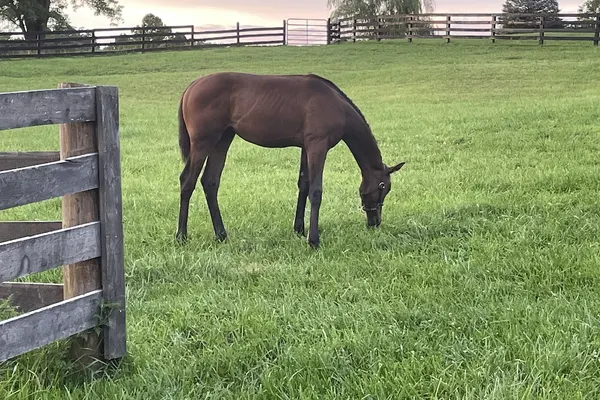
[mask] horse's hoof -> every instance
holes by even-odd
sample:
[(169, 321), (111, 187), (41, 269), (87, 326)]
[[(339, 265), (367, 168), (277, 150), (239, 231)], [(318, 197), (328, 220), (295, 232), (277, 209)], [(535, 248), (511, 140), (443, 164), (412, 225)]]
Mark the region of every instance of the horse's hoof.
[(215, 235), (215, 240), (218, 242), (224, 242), (227, 238), (227, 234), (224, 232), (223, 232)]
[(176, 242), (179, 244), (185, 244), (187, 241), (187, 235), (179, 232), (176, 235)]
[(313, 240), (309, 238), (308, 241), (308, 243), (312, 249), (318, 249), (320, 245), (319, 240), (320, 239)]
[(305, 236), (305, 227), (303, 226), (296, 227), (295, 225), (294, 230), (294, 231), (297, 235), (301, 236)]

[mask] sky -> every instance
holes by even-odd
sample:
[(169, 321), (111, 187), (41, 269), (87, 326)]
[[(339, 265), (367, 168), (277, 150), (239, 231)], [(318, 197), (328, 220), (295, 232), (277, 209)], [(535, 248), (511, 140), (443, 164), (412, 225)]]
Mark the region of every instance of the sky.
[[(276, 26), (281, 25), (283, 19), (292, 18), (312, 18), (319, 19), (328, 17), (331, 11), (327, 6), (327, 0), (120, 0), (120, 4), (124, 6), (123, 13), (124, 22), (120, 26), (134, 26), (140, 24), (142, 17), (148, 13), (153, 13), (162, 19), (166, 25), (226, 26), (230, 26), (239, 21), (241, 25)], [(435, 11), (440, 13), (479, 12), (484, 13), (501, 12), (502, 5), (505, 0), (437, 0)], [(74, 10), (69, 11), (70, 19), (74, 27), (93, 28), (110, 27), (108, 18), (94, 16), (92, 11), (84, 9)], [(577, 8), (584, 0), (558, 0), (562, 12), (571, 13), (576, 12)]]

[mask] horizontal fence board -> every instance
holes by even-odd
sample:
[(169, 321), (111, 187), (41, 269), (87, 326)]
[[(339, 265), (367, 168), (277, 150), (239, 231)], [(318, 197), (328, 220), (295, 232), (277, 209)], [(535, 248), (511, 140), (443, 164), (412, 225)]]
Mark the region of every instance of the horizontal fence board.
[(41, 151), (35, 152), (0, 152), (0, 172), (7, 170), (26, 167), (34, 165), (58, 161), (60, 160), (60, 152), (56, 151), (49, 151), (45, 152)]
[(97, 290), (35, 310), (13, 318), (0, 322), (0, 363), (19, 355), (44, 346), (58, 340), (65, 339), (78, 333), (97, 326), (102, 294), (102, 290)]
[(284, 29), (283, 26), (279, 26), (281, 27), (267, 27), (263, 28), (259, 27), (255, 28), (240, 28), (240, 32), (250, 32), (269, 31), (276, 31), (279, 33), (283, 32)]
[(510, 35), (509, 36), (503, 35), (497, 35), (492, 37), (495, 39), (504, 40), (539, 40), (539, 35), (524, 36)]
[(551, 41), (555, 40), (560, 41), (593, 41), (596, 39), (592, 36), (583, 37), (571, 36), (559, 36), (545, 35), (543, 38), (544, 41), (548, 40)]
[(95, 189), (98, 185), (98, 153), (94, 153), (68, 158), (64, 160), (12, 170), (0, 172), (0, 210), (37, 202), (65, 195)]
[(45, 283), (12, 282), (0, 283), (0, 299), (8, 299), (11, 306), (16, 308), (18, 312), (29, 312), (64, 300), (63, 289), (63, 284)]
[(72, 227), (0, 243), (0, 282), (5, 282), (32, 274), (41, 272), (61, 266), (101, 257), (101, 242), (100, 221), (93, 222)]
[(13, 129), (25, 127), (76, 122), (95, 121), (95, 103), (94, 98), (95, 88), (86, 87), (85, 88), (38, 90), (22, 92), (0, 93), (0, 130)]
[(62, 221), (0, 221), (0, 243), (48, 232), (62, 229)]
[[(482, 20), (474, 21), (452, 20), (449, 22), (453, 25), (491, 25), (492, 23), (491, 18), (490, 20), (480, 21)], [(446, 24), (447, 21), (442, 22)]]
[(248, 38), (265, 37), (283, 37), (283, 34), (281, 33), (258, 33), (256, 34), (245, 34), (240, 36), (240, 39)]

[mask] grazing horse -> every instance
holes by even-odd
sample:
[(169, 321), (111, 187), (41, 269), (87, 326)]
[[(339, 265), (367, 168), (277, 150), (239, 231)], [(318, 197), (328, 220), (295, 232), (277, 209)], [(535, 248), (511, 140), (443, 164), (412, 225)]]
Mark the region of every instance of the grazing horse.
[(222, 72), (201, 77), (192, 82), (182, 95), (178, 109), (179, 127), (179, 144), (185, 166), (180, 176), (180, 205), (177, 238), (179, 242), (186, 242), (189, 203), (202, 169), (201, 181), (214, 230), (216, 240), (221, 241), (227, 238), (217, 199), (217, 194), (228, 150), (236, 134), (248, 142), (267, 148), (300, 147), (301, 151), (297, 203), (293, 228), (300, 236), (305, 234), (305, 212), (307, 197), (310, 202), (310, 220), (308, 242), (313, 248), (319, 247), (319, 213), (322, 197), (322, 179), (327, 152), (341, 140), (345, 142), (360, 168), (362, 179), (359, 190), (368, 227), (380, 226), (383, 203), (391, 188), (390, 175), (403, 167), (404, 161), (390, 168), (384, 164), (377, 143), (365, 118), (356, 105), (331, 81), (316, 75), (257, 75), (244, 73)]

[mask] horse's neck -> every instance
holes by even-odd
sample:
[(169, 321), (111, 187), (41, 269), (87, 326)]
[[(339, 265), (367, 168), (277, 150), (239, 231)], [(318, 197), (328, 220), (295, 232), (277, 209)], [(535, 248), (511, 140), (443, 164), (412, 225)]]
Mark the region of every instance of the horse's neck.
[(363, 178), (366, 178), (375, 172), (383, 169), (383, 164), (380, 150), (368, 126), (363, 129), (361, 126), (361, 129), (357, 129), (347, 133), (344, 137), (344, 141), (353, 155), (361, 171)]

